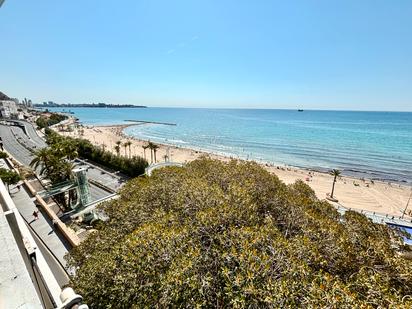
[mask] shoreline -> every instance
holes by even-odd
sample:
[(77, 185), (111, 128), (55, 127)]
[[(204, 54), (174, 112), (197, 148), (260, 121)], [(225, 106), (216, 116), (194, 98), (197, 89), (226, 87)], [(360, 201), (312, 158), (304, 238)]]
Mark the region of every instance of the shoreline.
[[(293, 165), (280, 162), (272, 162), (261, 159), (246, 158), (241, 156), (223, 152), (218, 152), (206, 149), (200, 147), (180, 146), (172, 143), (151, 141), (164, 147), (168, 147), (190, 151), (195, 151), (200, 152), (206, 155), (212, 155), (228, 159), (234, 159), (246, 161), (251, 161), (266, 167), (277, 167), (285, 169), (299, 170), (328, 174), (332, 168), (316, 167), (309, 167)], [(354, 168), (341, 170), (342, 176), (356, 180), (361, 180), (377, 182), (381, 182), (393, 185), (399, 185), (411, 188), (412, 190), (412, 183), (405, 180), (401, 180), (388, 178), (370, 177), (377, 171), (361, 171)], [(135, 140), (139, 142), (147, 142), (147, 140), (131, 135), (127, 134), (124, 130), (129, 127), (154, 123), (155, 124), (163, 124), (165, 123), (151, 122), (142, 122), (144, 121), (131, 124), (107, 125), (90, 125), (96, 127), (119, 127), (123, 128), (120, 134), (123, 138)]]
[[(401, 216), (406, 205), (412, 188), (409, 183), (399, 183), (369, 179), (343, 175), (337, 180), (335, 188), (335, 195), (339, 200), (339, 205), (352, 209), (363, 210), (395, 216)], [(81, 137), (77, 128), (72, 132), (58, 132), (63, 135), (86, 139), (96, 145), (104, 147), (115, 154), (114, 148), (116, 141), (127, 142), (132, 141), (131, 154), (145, 157), (143, 147), (148, 142), (127, 134), (123, 131), (128, 127), (138, 125), (144, 125), (144, 123), (132, 123), (130, 124), (108, 125), (80, 125), (84, 133)], [(315, 192), (318, 198), (322, 200), (326, 198), (326, 194), (330, 192), (332, 184), (333, 177), (326, 172), (317, 170), (286, 165), (276, 165), (255, 160), (246, 160), (256, 162), (271, 173), (276, 174), (285, 184), (290, 184), (300, 179), (309, 185)], [(168, 154), (171, 162), (187, 163), (205, 155), (218, 160), (227, 161), (234, 159), (245, 160), (237, 157), (218, 154), (202, 150), (161, 143), (155, 143), (160, 147), (157, 151), (157, 162), (165, 162), (164, 156)], [(129, 155), (129, 150), (121, 147), (120, 155)], [(411, 206), (405, 214), (405, 218), (412, 218)], [(150, 151), (146, 150), (146, 160), (150, 163)]]

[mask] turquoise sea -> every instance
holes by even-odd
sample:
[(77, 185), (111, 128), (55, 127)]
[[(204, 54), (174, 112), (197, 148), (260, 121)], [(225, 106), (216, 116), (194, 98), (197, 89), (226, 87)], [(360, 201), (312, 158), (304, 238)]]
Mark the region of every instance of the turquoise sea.
[[(176, 126), (153, 124), (133, 126), (126, 129), (124, 133), (142, 139), (184, 147), (200, 149), (247, 159), (252, 159), (280, 165), (287, 165), (322, 170), (337, 168), (342, 170), (343, 174), (374, 179), (412, 183), (412, 112), (363, 112), (341, 111), (322, 111), (306, 110), (302, 112), (295, 110), (233, 109), (150, 108), (137, 109), (119, 108), (69, 108), (82, 123), (91, 125), (108, 124), (121, 124), (128, 120), (139, 120), (175, 123)], [(63, 109), (49, 109), (57, 112)]]

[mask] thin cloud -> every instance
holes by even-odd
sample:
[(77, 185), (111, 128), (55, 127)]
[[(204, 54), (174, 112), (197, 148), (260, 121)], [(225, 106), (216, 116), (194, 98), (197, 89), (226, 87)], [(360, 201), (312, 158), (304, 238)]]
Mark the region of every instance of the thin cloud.
[(190, 39), (189, 43), (185, 42), (181, 42), (177, 44), (174, 48), (169, 49), (166, 53), (167, 54), (172, 54), (181, 49), (185, 48), (185, 47), (190, 45), (190, 41), (191, 42), (198, 40), (200, 38), (196, 35)]

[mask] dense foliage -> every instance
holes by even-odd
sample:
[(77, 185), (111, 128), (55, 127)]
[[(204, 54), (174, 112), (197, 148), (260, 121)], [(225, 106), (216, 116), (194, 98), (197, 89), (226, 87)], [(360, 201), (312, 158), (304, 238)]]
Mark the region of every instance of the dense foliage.
[(41, 175), (44, 175), (54, 183), (58, 183), (70, 179), (73, 165), (70, 161), (74, 159), (78, 156), (76, 148), (72, 145), (68, 143), (64, 143), (63, 141), (53, 145), (53, 146), (40, 149), (34, 152), (34, 157), (30, 164), (33, 168), (38, 169)]
[(123, 173), (132, 177), (143, 175), (148, 164), (146, 160), (139, 156), (121, 157), (103, 149), (103, 148), (95, 146), (87, 140), (60, 136), (56, 133), (50, 130), (47, 130), (47, 139), (50, 146), (54, 147), (55, 142), (59, 143), (63, 139), (67, 143), (76, 147), (79, 156), (85, 159), (88, 159), (104, 166)]
[(15, 184), (17, 184), (21, 179), (20, 175), (14, 171), (9, 170), (4, 168), (0, 168), (0, 178), (7, 186), (9, 191), (9, 186)]
[(0, 151), (0, 159), (3, 159), (8, 158), (8, 154), (2, 151)]
[[(34, 157), (30, 164), (30, 166), (37, 170), (40, 174), (45, 176), (55, 185), (73, 178), (72, 171), (74, 167), (72, 160), (78, 157), (77, 147), (61, 138), (57, 135), (49, 138), (50, 146), (48, 147), (42, 148), (34, 152)], [(71, 190), (67, 194), (63, 193), (59, 194), (54, 197), (59, 204), (65, 208), (70, 205), (76, 198), (75, 190)]]
[(56, 124), (68, 118), (67, 116), (55, 113), (52, 113), (49, 117), (43, 116), (38, 117), (36, 121), (36, 125), (40, 128), (45, 128)]
[(232, 161), (227, 163), (202, 158), (189, 164), (184, 168), (166, 168), (156, 171), (151, 178), (135, 178), (122, 189), (121, 198), (105, 205), (104, 209), (111, 219), (70, 253), (70, 264), (78, 268), (72, 282), (76, 291), (83, 295), (91, 308), (174, 307), (328, 307), (332, 308), (411, 307), (412, 279), (412, 263), (396, 254), (393, 243), (396, 236), (385, 226), (371, 223), (365, 216), (349, 210), (343, 217), (327, 202), (319, 201), (312, 190), (301, 181), (288, 186), (254, 163)]

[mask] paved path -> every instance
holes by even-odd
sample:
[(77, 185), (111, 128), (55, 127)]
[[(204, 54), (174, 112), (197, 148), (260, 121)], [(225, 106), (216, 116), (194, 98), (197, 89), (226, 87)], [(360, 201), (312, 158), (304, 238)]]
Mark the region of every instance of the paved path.
[(24, 260), (12, 231), (10, 224), (7, 220), (2, 208), (0, 206), (0, 241), (1, 245), (0, 256), (0, 303), (3, 308), (43, 308), (30, 274), (31, 272), (31, 268), (27, 267)]
[(78, 160), (83, 164), (81, 165), (86, 164), (88, 168), (87, 171), (87, 175), (89, 179), (92, 179), (97, 182), (111, 189), (112, 190), (117, 192), (122, 186), (125, 182), (126, 180), (123, 178), (119, 176), (114, 175), (106, 171), (99, 167), (93, 165), (88, 162), (82, 160), (82, 161)]
[[(39, 215), (39, 219), (35, 220), (33, 215), (33, 211), (37, 210), (33, 200), (34, 200), (22, 185), (20, 191), (16, 188), (11, 186), (11, 190), (10, 190), (12, 199), (20, 213), (33, 230), (30, 229), (40, 249), (44, 255), (57, 280), (61, 286), (68, 283), (68, 277), (64, 270), (61, 268), (60, 264), (66, 267), (66, 263), (64, 257), (72, 246), (68, 243), (58, 230), (54, 228), (52, 222), (40, 210)], [(49, 250), (54, 254), (55, 258), (49, 251)], [(57, 257), (58, 262), (54, 259)]]

